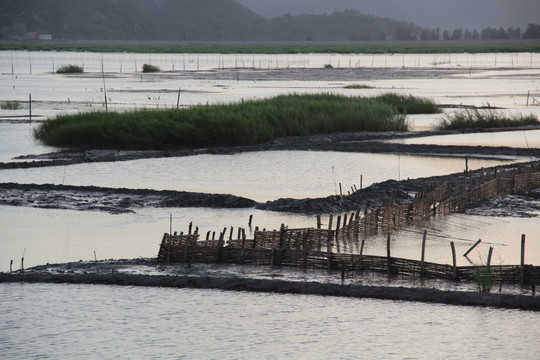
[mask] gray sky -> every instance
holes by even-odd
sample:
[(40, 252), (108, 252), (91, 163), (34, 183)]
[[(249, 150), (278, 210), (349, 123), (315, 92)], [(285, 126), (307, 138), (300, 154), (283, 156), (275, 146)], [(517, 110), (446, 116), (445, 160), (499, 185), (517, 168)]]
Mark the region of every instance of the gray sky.
[(356, 9), (364, 13), (384, 17), (411, 22), (423, 27), (435, 27), (439, 26), (442, 30), (446, 29), (451, 30), (458, 28), (476, 29), (480, 30), (487, 27), (520, 27), (524, 30), (528, 23), (540, 23), (540, 0), (236, 0), (258, 13), (267, 17), (274, 17), (289, 13), (294, 15), (330, 13), (335, 10)]

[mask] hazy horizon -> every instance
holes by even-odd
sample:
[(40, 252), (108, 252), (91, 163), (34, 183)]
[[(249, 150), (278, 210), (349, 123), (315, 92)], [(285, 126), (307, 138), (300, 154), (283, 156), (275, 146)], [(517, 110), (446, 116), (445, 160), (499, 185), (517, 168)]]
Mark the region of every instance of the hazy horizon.
[(419, 26), (432, 28), (439, 27), (443, 30), (452, 30), (460, 28), (473, 30), (474, 29), (480, 30), (489, 27), (519, 27), (524, 31), (529, 23), (540, 23), (540, 0), (456, 0), (452, 1), (432, 0), (292, 0), (235, 0), (254, 11), (254, 12), (269, 18), (276, 17), (289, 13), (293, 15), (330, 13), (336, 10), (355, 9), (367, 14), (415, 23)]

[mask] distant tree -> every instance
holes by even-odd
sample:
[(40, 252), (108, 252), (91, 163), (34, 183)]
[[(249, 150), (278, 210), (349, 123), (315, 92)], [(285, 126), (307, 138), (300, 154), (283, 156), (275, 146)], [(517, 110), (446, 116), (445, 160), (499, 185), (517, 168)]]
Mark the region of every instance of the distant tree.
[(463, 29), (456, 29), (452, 32), (451, 39), (452, 40), (461, 40), (463, 37)]
[(442, 39), (445, 40), (449, 40), (451, 39), (451, 35), (449, 31), (448, 30), (444, 30), (442, 35)]
[(522, 38), (525, 39), (540, 39), (540, 24), (537, 24), (529, 23), (525, 32), (523, 33)]

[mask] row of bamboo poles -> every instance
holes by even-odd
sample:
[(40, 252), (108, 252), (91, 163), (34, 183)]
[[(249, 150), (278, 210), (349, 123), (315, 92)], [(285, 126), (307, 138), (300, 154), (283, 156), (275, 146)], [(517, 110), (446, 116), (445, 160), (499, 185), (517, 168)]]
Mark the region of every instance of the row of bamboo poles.
[[(365, 238), (380, 230), (389, 230), (401, 225), (439, 215), (456, 212), (481, 201), (500, 195), (506, 195), (526, 191), (540, 187), (540, 164), (533, 163), (526, 169), (519, 168), (511, 173), (496, 170), (487, 172), (481, 169), (473, 180), (472, 172), (468, 172), (461, 183), (430, 186), (417, 197), (408, 203), (392, 203), (362, 214), (358, 211), (338, 217), (334, 228), (332, 215), (330, 215), (327, 229), (322, 229), (320, 217), (317, 218), (317, 228), (290, 229), (283, 224), (279, 230), (270, 231), (255, 229), (253, 239), (247, 239), (243, 229), (238, 229), (238, 237), (234, 240), (232, 227), (226, 241), (227, 227), (220, 233), (218, 239), (208, 233), (205, 240), (199, 240), (198, 228), (192, 233), (190, 224), (189, 234), (164, 234), (158, 254), (158, 260), (163, 262), (252, 264), (257, 265), (280, 265), (310, 268), (340, 269), (344, 271), (365, 270), (412, 276), (457, 280), (473, 280), (479, 266), (456, 267), (455, 249), (452, 241), (453, 265), (425, 262), (423, 255), (421, 260), (400, 259), (390, 256), (390, 233), (387, 242), (387, 256), (375, 256), (363, 254)], [(524, 264), (525, 235), (522, 239), (522, 260), (520, 265), (491, 265), (489, 259), (487, 266), (495, 282), (533, 284), (540, 281), (540, 267)], [(425, 234), (422, 249), (424, 255)]]

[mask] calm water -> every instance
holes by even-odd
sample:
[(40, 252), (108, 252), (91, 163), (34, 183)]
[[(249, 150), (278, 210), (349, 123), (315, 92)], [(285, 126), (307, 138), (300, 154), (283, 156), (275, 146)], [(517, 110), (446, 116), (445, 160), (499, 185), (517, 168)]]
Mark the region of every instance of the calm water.
[(540, 346), (537, 340), (540, 335), (539, 314), (525, 311), (501, 310), (388, 301), (297, 295), (261, 294), (204, 290), (97, 286), (24, 284), (0, 284), (0, 346), (3, 358), (80, 359), (244, 359), (248, 358), (267, 359), (297, 358), (302, 359), (344, 359), (359, 358), (382, 359), (461, 359), (465, 358), (520, 359), (536, 359), (540, 357)]

